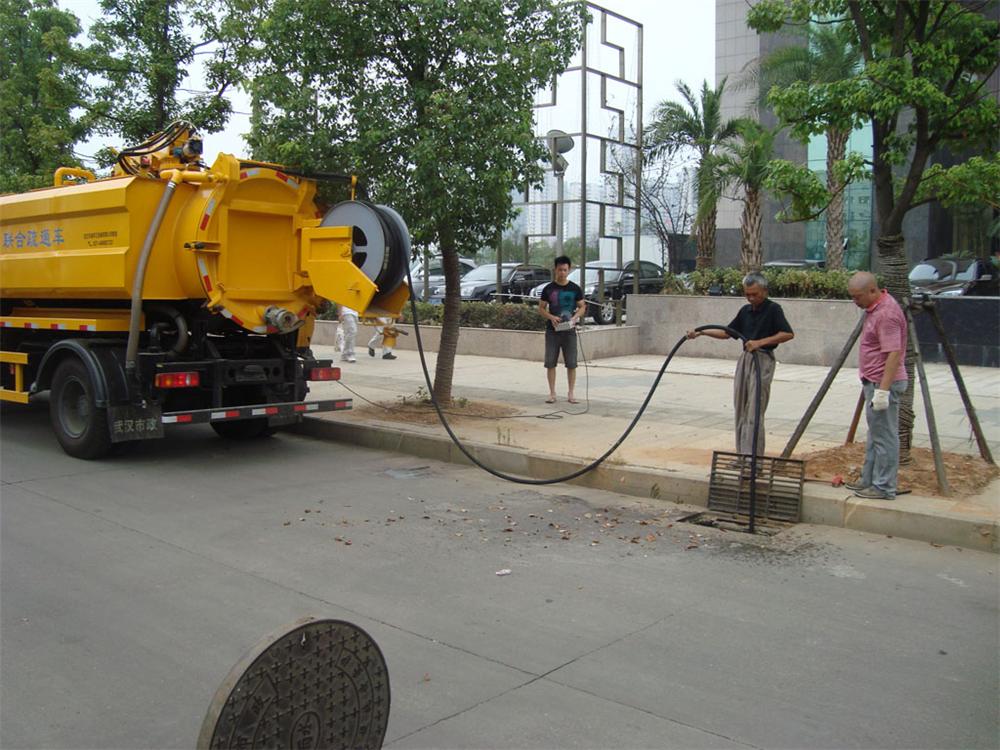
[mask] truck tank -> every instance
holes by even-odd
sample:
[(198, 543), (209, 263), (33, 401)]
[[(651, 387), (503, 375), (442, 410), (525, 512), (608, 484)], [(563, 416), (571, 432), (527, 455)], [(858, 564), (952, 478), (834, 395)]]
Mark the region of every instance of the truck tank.
[[(326, 299), (372, 314), (397, 315), (408, 295), (402, 280), (409, 249), (404, 230), (387, 209), (360, 203), (341, 204), (324, 217), (318, 215), (314, 202), (316, 183), (284, 173), (279, 166), (245, 162), (222, 153), (208, 171), (181, 172), (151, 246), (141, 285), (143, 300), (204, 300), (205, 306), (252, 332), (272, 332), (292, 322), (274, 313), (279, 309), (301, 320)], [(0, 224), (3, 241), (0, 257), (0, 295), (5, 301), (30, 300), (33, 305), (71, 301), (130, 301), (144, 245), (169, 181), (138, 174), (0, 197)], [(371, 238), (337, 219), (348, 213), (352, 221), (373, 226)]]

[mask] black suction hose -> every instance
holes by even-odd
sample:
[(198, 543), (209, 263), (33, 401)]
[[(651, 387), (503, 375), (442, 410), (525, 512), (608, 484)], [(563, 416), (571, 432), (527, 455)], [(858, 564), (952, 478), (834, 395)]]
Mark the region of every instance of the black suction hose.
[[(415, 300), (411, 295), (410, 302), (415, 336), (421, 364), (431, 401), (445, 430), (456, 447), (475, 465), (494, 476), (511, 482), (528, 485), (547, 485), (569, 481), (593, 470), (606, 460), (627, 438), (642, 416), (674, 355), (687, 340), (685, 335), (676, 343), (667, 356), (638, 411), (623, 433), (605, 453), (587, 465), (567, 475), (548, 479), (537, 479), (521, 477), (502, 472), (486, 465), (470, 453), (452, 430), (436, 398), (424, 355)], [(754, 454), (751, 458), (750, 531), (753, 531), (755, 504), (757, 426), (760, 414), (760, 373), (757, 364), (757, 353), (753, 351), (757, 383), (757, 391), (753, 443)], [(734, 329), (719, 325), (706, 325), (694, 329), (699, 332), (706, 330), (724, 330), (731, 336), (745, 342), (745, 337)], [(409, 267), (407, 263), (407, 281), (412, 289)]]

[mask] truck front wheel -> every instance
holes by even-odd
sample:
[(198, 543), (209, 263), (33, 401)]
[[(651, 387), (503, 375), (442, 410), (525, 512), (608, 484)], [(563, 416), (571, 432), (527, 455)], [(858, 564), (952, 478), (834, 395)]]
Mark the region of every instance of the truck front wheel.
[(87, 369), (80, 360), (72, 357), (60, 362), (53, 376), (50, 397), (50, 420), (58, 441), (67, 454), (82, 459), (98, 459), (108, 454), (112, 445), (106, 409), (95, 406), (95, 386)]

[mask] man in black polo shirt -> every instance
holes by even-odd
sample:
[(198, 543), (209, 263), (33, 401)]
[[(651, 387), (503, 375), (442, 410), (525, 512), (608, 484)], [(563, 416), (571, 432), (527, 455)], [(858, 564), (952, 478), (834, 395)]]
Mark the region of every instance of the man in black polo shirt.
[[(756, 397), (756, 378), (753, 368), (753, 351), (759, 352), (757, 359), (760, 369), (761, 399), (761, 418), (758, 427), (757, 454), (763, 456), (765, 442), (763, 416), (767, 406), (775, 364), (774, 350), (778, 345), (794, 339), (794, 334), (779, 304), (768, 299), (768, 286), (766, 278), (758, 273), (750, 273), (743, 280), (744, 294), (749, 303), (742, 307), (729, 326), (743, 335), (747, 340), (737, 365), (734, 380), (734, 397), (736, 440), (736, 452), (749, 456), (752, 452), (753, 429)], [(724, 330), (707, 330), (702, 332), (688, 331), (687, 338), (692, 339), (704, 334), (719, 339), (733, 338)]]

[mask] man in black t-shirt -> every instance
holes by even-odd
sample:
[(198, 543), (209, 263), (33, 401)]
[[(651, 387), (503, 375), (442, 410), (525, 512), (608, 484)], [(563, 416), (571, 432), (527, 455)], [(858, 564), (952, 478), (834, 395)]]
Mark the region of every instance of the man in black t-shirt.
[[(761, 398), (760, 403), (760, 421), (758, 425), (757, 454), (764, 455), (764, 413), (768, 404), (770, 388), (775, 366), (774, 350), (778, 345), (794, 339), (794, 334), (779, 304), (768, 299), (768, 282), (760, 273), (750, 273), (743, 280), (744, 294), (749, 303), (741, 308), (729, 326), (743, 335), (746, 339), (743, 352), (738, 361), (734, 379), (734, 397), (736, 440), (736, 452), (749, 456), (753, 451), (753, 429), (756, 399), (756, 377), (753, 370), (753, 351), (759, 352), (757, 359), (760, 369)], [(733, 338), (730, 334), (721, 330), (698, 331), (687, 331), (687, 338), (692, 339), (704, 334), (719, 339)]]
[(585, 305), (583, 291), (576, 283), (568, 280), (571, 264), (570, 259), (564, 255), (556, 258), (554, 262), (554, 280), (543, 288), (538, 310), (547, 320), (545, 335), (545, 365), (549, 389), (549, 396), (545, 403), (555, 403), (556, 368), (559, 352), (563, 353), (563, 361), (567, 371), (569, 403), (578, 403), (574, 395), (577, 361), (577, 343), (575, 326), (583, 315)]

